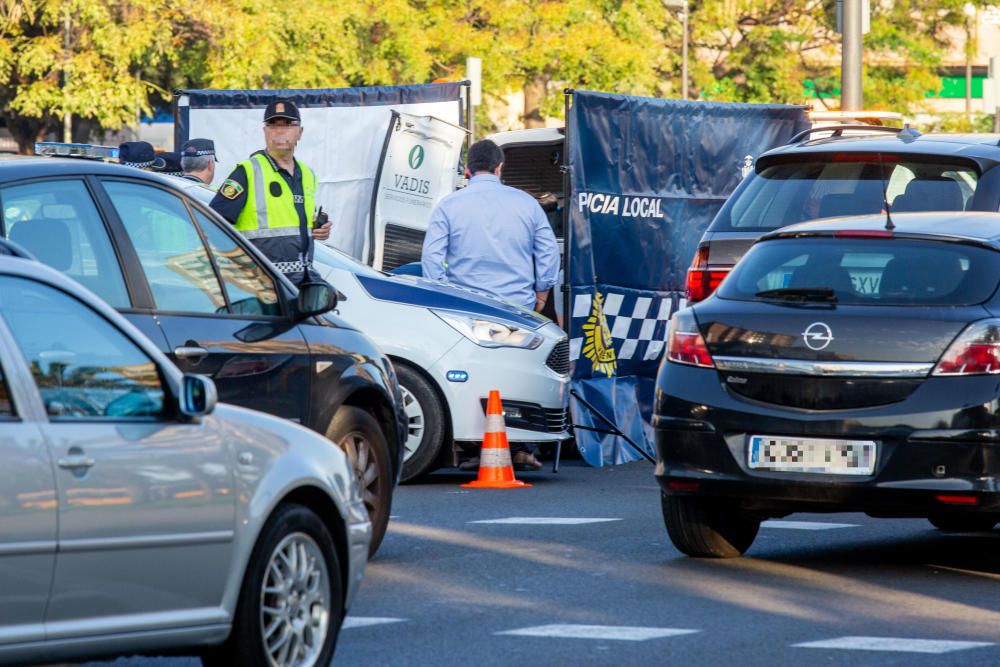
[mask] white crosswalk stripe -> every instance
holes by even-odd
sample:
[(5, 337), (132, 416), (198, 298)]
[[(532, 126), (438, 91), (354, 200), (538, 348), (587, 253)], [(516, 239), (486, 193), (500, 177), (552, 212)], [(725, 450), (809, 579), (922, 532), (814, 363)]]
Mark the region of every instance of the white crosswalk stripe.
[(407, 620), (403, 618), (387, 617), (363, 617), (349, 616), (344, 619), (341, 629), (348, 629), (395, 623), (403, 622)]
[(618, 521), (622, 520), (619, 518), (596, 518), (574, 517), (509, 517), (505, 518), (468, 521), (471, 524), (502, 524), (525, 525), (577, 525)]
[(804, 530), (827, 530), (844, 528), (859, 527), (855, 524), (824, 522), (800, 521), (768, 520), (761, 523), (761, 528)]
[(640, 641), (685, 635), (699, 632), (699, 630), (672, 628), (629, 626), (587, 625), (571, 624), (551, 624), (498, 632), (494, 634), (505, 635), (553, 638)]
[(832, 639), (794, 644), (795, 647), (827, 649), (856, 650), (940, 654), (980, 647), (993, 646), (991, 642), (985, 642), (906, 638), (859, 636), (847, 636)]

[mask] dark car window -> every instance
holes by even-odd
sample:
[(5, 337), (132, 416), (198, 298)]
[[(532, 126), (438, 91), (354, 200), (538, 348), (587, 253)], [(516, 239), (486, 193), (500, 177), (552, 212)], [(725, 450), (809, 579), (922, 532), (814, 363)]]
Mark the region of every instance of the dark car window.
[(68, 275), (85, 286), (115, 308), (128, 308), (130, 303), (119, 264), (105, 226), (85, 184), (79, 180), (48, 180), (0, 188), (4, 228), (7, 238), (23, 246), (42, 262)]
[(195, 215), (205, 235), (220, 273), (234, 314), (276, 316), (281, 314), (280, 306), (273, 280), (249, 253), (245, 251), (228, 235), (218, 228), (217, 224), (196, 210)]
[(164, 415), (164, 393), (157, 366), (134, 342), (85, 304), (57, 289), (28, 279), (4, 276), (0, 280), (0, 311), (31, 370), (47, 412), (52, 419), (121, 420), (158, 418)]
[(106, 181), (104, 185), (122, 221), (138, 255), (158, 309), (163, 311), (193, 313), (214, 313), (227, 311), (225, 299), (205, 247), (189, 214), (181, 199), (156, 187), (117, 181)]
[[(873, 239), (814, 238), (810, 239), (777, 239), (760, 242), (749, 251), (718, 289), (721, 298), (760, 300), (782, 298), (780, 290), (832, 289), (838, 304), (905, 305), (968, 305), (981, 303), (990, 297), (1000, 281), (1000, 254), (989, 249), (968, 245), (904, 239)], [(771, 290), (779, 290), (778, 294), (760, 294)]]
[(881, 168), (877, 156), (867, 156), (861, 159), (836, 155), (809, 161), (798, 161), (770, 166), (754, 176), (731, 197), (712, 224), (712, 231), (762, 231), (814, 219), (879, 213), (883, 208), (883, 172), (885, 177), (886, 195), (893, 212), (938, 211), (964, 211), (970, 204), (978, 182), (978, 172), (970, 165), (900, 159), (895, 156), (884, 157)]

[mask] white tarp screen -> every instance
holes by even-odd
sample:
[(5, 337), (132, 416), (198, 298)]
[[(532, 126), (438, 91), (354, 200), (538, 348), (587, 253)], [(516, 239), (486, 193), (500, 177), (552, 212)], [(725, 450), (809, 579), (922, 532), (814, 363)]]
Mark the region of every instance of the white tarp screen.
[[(317, 206), (322, 205), (333, 223), (330, 244), (362, 260), (368, 226), (373, 185), (392, 110), (420, 116), (434, 116), (455, 125), (460, 123), (460, 101), (452, 101), (370, 106), (300, 107), (304, 132), (295, 155), (315, 171), (318, 181)], [(187, 136), (213, 139), (219, 160), (213, 185), (220, 185), (236, 165), (264, 146), (262, 123), (263, 106), (247, 108), (190, 108)], [(184, 96), (177, 101), (180, 106), (188, 106)]]

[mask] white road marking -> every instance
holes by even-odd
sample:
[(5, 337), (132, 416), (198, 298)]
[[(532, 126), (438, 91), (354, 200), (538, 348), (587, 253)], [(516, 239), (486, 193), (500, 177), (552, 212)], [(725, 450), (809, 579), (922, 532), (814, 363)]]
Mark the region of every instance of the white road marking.
[(348, 629), (366, 627), (378, 625), (402, 622), (407, 620), (403, 618), (385, 617), (361, 617), (349, 616), (344, 619), (341, 629)]
[(698, 633), (698, 630), (671, 628), (567, 624), (553, 624), (530, 627), (494, 633), (498, 635), (507, 635), (554, 638), (639, 641)]
[(803, 530), (826, 530), (843, 528), (858, 527), (858, 524), (852, 524), (825, 522), (797, 521), (768, 520), (761, 523), (762, 528), (786, 529)]
[(576, 525), (617, 521), (623, 520), (619, 518), (593, 518), (571, 517), (508, 517), (506, 518), (470, 521), (467, 523), (476, 524), (506, 524), (529, 525)]
[(992, 643), (985, 642), (881, 637), (855, 636), (847, 636), (833, 639), (795, 644), (794, 647), (858, 650), (942, 654), (967, 649), (992, 646)]

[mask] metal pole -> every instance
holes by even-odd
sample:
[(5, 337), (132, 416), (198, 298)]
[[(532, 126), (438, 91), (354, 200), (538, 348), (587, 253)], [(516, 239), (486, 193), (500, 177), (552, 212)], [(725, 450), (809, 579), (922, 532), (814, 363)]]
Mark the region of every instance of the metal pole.
[(682, 98), (685, 100), (689, 99), (688, 64), (688, 44), (689, 38), (688, 34), (689, 30), (689, 4), (688, 0), (684, 0), (684, 5), (682, 17), (682, 29), (683, 33), (682, 52)]
[(862, 89), (862, 0), (843, 0), (842, 70), (841, 97), (841, 110), (850, 111), (861, 110), (863, 106)]
[[(71, 37), (71, 20), (68, 5), (64, 14), (64, 50), (65, 68), (63, 78), (63, 95), (64, 109), (68, 106), (68, 89), (69, 79), (68, 68), (70, 59)], [(63, 141), (66, 143), (72, 143), (72, 116), (70, 111), (64, 110), (63, 117)]]

